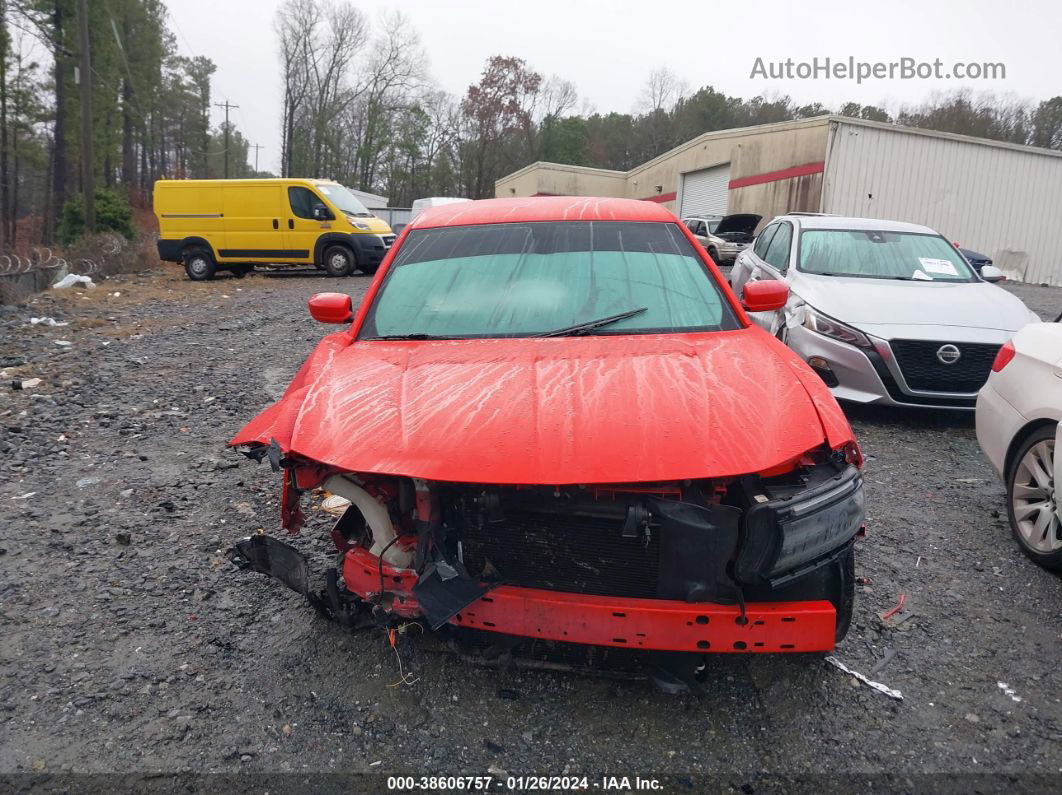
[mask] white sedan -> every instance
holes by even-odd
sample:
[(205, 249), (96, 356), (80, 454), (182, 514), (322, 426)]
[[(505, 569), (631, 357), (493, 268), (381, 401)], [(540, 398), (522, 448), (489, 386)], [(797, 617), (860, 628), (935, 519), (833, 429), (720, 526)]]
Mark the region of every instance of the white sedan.
[(1062, 430), (1062, 322), (1028, 325), (999, 350), (986, 385), (979, 392), (976, 405), (976, 429), (978, 442), (1006, 487), (1008, 517), (1015, 537), (1024, 552), (1040, 565), (1053, 570), (1062, 570), (1062, 499), (1056, 485), (1062, 482), (1062, 453)]

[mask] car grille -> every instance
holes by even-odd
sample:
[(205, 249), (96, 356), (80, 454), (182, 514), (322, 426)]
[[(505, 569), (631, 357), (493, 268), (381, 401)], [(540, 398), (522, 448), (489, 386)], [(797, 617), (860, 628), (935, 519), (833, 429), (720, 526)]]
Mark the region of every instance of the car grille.
[(954, 364), (944, 364), (937, 357), (937, 352), (947, 341), (893, 340), (890, 344), (900, 370), (908, 387), (914, 390), (957, 393), (975, 393), (982, 387), (988, 378), (993, 360), (1001, 345), (995, 344), (951, 343), (957, 347), (962, 355)]
[(621, 534), (621, 520), (547, 513), (505, 511), (504, 519), (477, 527), (475, 517), (469, 515), (463, 546), (464, 562), (471, 573), (480, 574), (488, 562), (505, 584), (595, 595), (644, 598), (656, 598), (660, 547), (658, 533), (646, 544), (642, 538), (624, 538)]

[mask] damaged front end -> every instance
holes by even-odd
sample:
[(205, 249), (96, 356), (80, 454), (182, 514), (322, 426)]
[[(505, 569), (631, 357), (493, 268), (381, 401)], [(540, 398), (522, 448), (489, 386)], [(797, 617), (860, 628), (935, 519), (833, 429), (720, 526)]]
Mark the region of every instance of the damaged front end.
[(863, 527), (864, 501), (858, 449), (851, 442), (844, 451), (819, 450), (802, 457), (789, 472), (681, 482), (572, 486), (518, 486), (448, 483), (365, 473), (335, 473), (310, 462), (276, 458), (285, 475), (283, 518), (290, 532), (302, 524), (298, 498), (306, 490), (321, 487), (351, 503), (330, 533), (340, 558), (319, 593), (310, 589), (307, 561), (287, 544), (260, 535), (239, 543), (231, 558), (243, 567), (271, 575), (307, 597), (323, 612), (349, 620), (358, 609), (381, 618), (423, 619), (435, 630), (445, 626), (547, 642), (666, 652), (806, 652), (830, 650), (847, 631), (853, 609), (853, 542)]

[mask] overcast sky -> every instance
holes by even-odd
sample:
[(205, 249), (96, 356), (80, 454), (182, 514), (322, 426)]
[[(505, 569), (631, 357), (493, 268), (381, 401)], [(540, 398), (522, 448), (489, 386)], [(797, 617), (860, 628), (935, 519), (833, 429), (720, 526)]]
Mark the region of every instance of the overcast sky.
[[(1062, 94), (1062, 49), (1057, 38), (1062, 28), (1062, 3), (1052, 0), (1005, 4), (995, 0), (940, 2), (899, 0), (871, 5), (827, 0), (732, 2), (596, 0), (394, 0), (387, 2), (354, 1), (377, 25), (381, 13), (401, 8), (417, 27), (437, 85), (458, 95), (479, 78), (485, 59), (494, 54), (519, 56), (542, 75), (556, 74), (575, 83), (581, 100), (599, 111), (631, 111), (651, 69), (667, 66), (694, 88), (707, 84), (733, 95), (788, 94), (800, 104), (820, 101), (831, 107), (848, 100), (889, 106), (918, 101), (936, 92), (965, 87), (1036, 100)], [(169, 0), (170, 16), (183, 54), (209, 56), (217, 65), (213, 97), (240, 105), (231, 118), (252, 143), (262, 144), (260, 168), (278, 170), (280, 139), (281, 86), (273, 17), (282, 0)], [(858, 85), (853, 79), (766, 80), (749, 77), (758, 56), (768, 61), (825, 59), (846, 60), (851, 56), (862, 62), (942, 59), (946, 71), (956, 62), (1003, 62), (1007, 78), (991, 80), (870, 80)], [(223, 116), (215, 109), (215, 123)]]

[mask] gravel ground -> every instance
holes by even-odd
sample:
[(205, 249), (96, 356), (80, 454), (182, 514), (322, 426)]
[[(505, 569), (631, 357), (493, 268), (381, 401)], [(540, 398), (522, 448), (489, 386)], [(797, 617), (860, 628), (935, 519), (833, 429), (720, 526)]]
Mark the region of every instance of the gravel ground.
[[(172, 270), (110, 280), (95, 290), (44, 294), (21, 307), (0, 307), (0, 633), (0, 774), (38, 773), (21, 781), (29, 786), (66, 773), (263, 773), (278, 788), (277, 774), (373, 773), (362, 788), (385, 788), (380, 774), (566, 774), (598, 776), (664, 776), (668, 788), (759, 791), (826, 788), (819, 779), (881, 789), (1057, 789), (1062, 781), (1062, 579), (1036, 568), (1017, 551), (1002, 515), (1003, 491), (976, 445), (971, 414), (850, 409), (867, 460), (868, 536), (858, 550), (857, 574), (869, 580), (859, 588), (855, 622), (837, 657), (868, 675), (889, 648), (896, 656), (873, 677), (904, 692), (897, 703), (811, 656), (720, 656), (709, 661), (707, 697), (661, 695), (648, 682), (536, 671), (498, 672), (430, 651), (423, 639), (401, 644), (403, 669), (416, 682), (402, 686), (396, 655), (379, 629), (354, 633), (316, 616), (300, 597), (262, 576), (235, 571), (222, 554), (232, 541), (262, 528), (275, 533), (280, 481), (269, 470), (225, 449), (223, 444), (251, 416), (278, 395), (324, 330), (308, 317), (304, 302), (312, 292), (338, 288), (362, 295), (368, 279), (249, 277), (196, 284)], [(317, 561), (330, 560), (326, 514), (313, 512), (297, 544)], [(1062, 288), (1012, 287), (1044, 318), (1062, 312)], [(878, 618), (903, 595), (909, 617), (894, 627)], [(10, 379), (43, 378), (35, 390), (13, 391)], [(67, 327), (29, 326), (30, 315), (70, 322)]]

